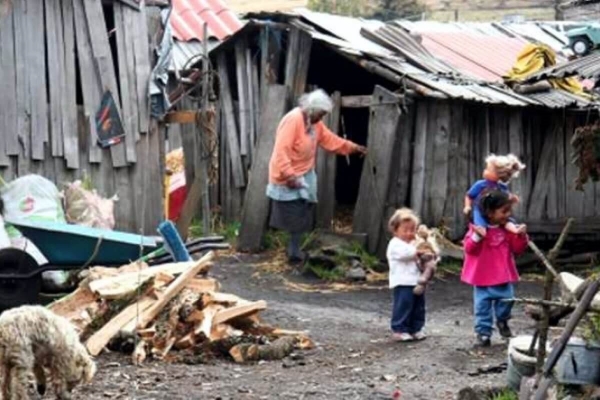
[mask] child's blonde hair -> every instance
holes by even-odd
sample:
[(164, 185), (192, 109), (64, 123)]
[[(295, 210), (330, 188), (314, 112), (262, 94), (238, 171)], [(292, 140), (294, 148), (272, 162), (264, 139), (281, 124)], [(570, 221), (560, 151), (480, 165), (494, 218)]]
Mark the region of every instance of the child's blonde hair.
[(417, 226), (420, 224), (420, 220), (414, 211), (408, 208), (400, 208), (402, 209), (397, 209), (391, 217), (388, 223), (388, 228), (391, 233), (395, 233), (398, 228), (402, 223), (407, 222), (413, 222)]
[(496, 155), (491, 153), (486, 159), (486, 165), (493, 165), (498, 175), (505, 177), (509, 180), (513, 179), (518, 177), (521, 171), (527, 167), (514, 155), (510, 154), (503, 156)]

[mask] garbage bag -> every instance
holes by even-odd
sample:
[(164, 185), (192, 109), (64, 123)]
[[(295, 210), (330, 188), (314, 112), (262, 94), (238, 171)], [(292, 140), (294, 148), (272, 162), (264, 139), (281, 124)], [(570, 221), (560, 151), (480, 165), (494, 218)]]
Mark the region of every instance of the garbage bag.
[(84, 188), (81, 181), (75, 181), (67, 186), (64, 191), (64, 198), (67, 222), (71, 223), (96, 228), (109, 229), (113, 230), (115, 225), (114, 212), (114, 203), (117, 199), (116, 195), (109, 199), (101, 197), (95, 190), (88, 190)]
[(55, 222), (66, 222), (64, 212), (62, 206), (62, 200), (59, 191), (54, 183), (43, 177), (38, 175), (27, 175), (10, 182), (2, 188), (0, 192), (4, 201), (5, 209), (4, 218), (9, 219), (44, 220)]

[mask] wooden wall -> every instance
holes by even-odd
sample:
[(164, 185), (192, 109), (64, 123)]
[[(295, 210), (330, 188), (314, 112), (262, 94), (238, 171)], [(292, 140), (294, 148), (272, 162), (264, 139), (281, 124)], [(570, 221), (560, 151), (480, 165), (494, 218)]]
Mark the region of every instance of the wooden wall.
[[(103, 7), (102, 2), (94, 0), (22, 0), (9, 2), (0, 17), (0, 129), (0, 171), (5, 181), (31, 173), (42, 175), (58, 184), (88, 175), (103, 196), (119, 195), (115, 210), (118, 229), (137, 231), (143, 227), (153, 233), (162, 216), (162, 177), (164, 153), (161, 129), (149, 117), (148, 87), (151, 70), (151, 58), (145, 11), (137, 11), (118, 2)], [(96, 144), (95, 117), (105, 90), (110, 90), (118, 104), (126, 136), (123, 142), (104, 151)]]
[[(446, 225), (455, 240), (465, 233), (466, 223), (462, 213), (464, 195), (472, 183), (481, 177), (486, 155), (514, 153), (528, 166), (520, 177), (511, 183), (511, 190), (522, 198), (515, 210), (516, 218), (527, 223), (533, 233), (557, 233), (567, 217), (575, 217), (577, 222), (574, 228), (581, 233), (598, 232), (600, 224), (600, 184), (587, 184), (584, 192), (574, 191), (574, 185), (577, 169), (570, 162), (570, 138), (576, 127), (585, 123), (587, 114), (524, 108), (491, 107), (462, 102), (418, 100), (401, 117), (392, 160), (396, 174), (390, 181), (385, 219), (389, 217), (396, 207), (411, 206), (429, 226)], [(410, 169), (406, 167), (407, 158), (410, 159)]]
[(572, 3), (572, 1), (561, 1), (560, 11), (561, 13), (560, 19), (568, 21), (596, 21), (600, 20), (600, 2), (592, 2), (574, 5), (566, 5)]

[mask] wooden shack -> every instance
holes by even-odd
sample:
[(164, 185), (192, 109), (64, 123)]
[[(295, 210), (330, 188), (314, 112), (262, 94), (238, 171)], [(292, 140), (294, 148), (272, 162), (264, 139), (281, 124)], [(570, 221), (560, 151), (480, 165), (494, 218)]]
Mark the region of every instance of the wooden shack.
[[(20, 0), (0, 2), (0, 84), (2, 95), (0, 99), (0, 172), (6, 181), (28, 174), (39, 174), (59, 184), (89, 176), (95, 188), (104, 196), (119, 195), (115, 210), (117, 229), (153, 232), (162, 215), (163, 142), (158, 124), (150, 116), (149, 85), (152, 68), (151, 36), (148, 31), (146, 6), (143, 1), (53, 0)], [(125, 135), (120, 143), (104, 148), (98, 146), (96, 118), (103, 95), (109, 91), (115, 100)]]
[[(525, 172), (511, 187), (523, 199), (517, 211), (518, 219), (529, 224), (534, 234), (557, 234), (567, 216), (579, 218), (573, 232), (600, 234), (600, 185), (588, 185), (585, 192), (574, 192), (575, 169), (569, 161), (569, 139), (575, 128), (591, 118), (595, 103), (571, 94), (554, 90), (530, 95), (516, 94), (503, 85), (470, 81), (436, 60), (408, 35), (381, 25), (370, 26), (368, 21), (353, 31), (338, 16), (330, 21), (278, 14), (259, 14), (239, 32), (212, 52), (220, 77), (221, 126), (220, 200), (226, 219), (242, 221), (238, 244), (241, 249), (258, 250), (267, 219), (269, 203), (265, 195), (266, 175), (277, 122), (301, 94), (313, 87), (321, 87), (333, 96), (335, 107), (326, 124), (337, 133), (369, 148), (368, 157), (337, 157), (320, 152), (318, 156), (319, 202), (317, 209), (317, 227), (328, 229), (339, 206), (348, 205), (353, 211), (353, 232), (368, 234), (368, 249), (381, 255), (388, 238), (386, 221), (397, 207), (408, 206), (416, 210), (427, 225), (447, 227), (451, 239), (458, 239), (465, 233), (466, 221), (462, 214), (464, 194), (472, 182), (481, 176), (486, 155), (492, 152), (518, 154), (528, 166)], [(373, 47), (374, 43), (383, 43), (388, 40), (387, 49), (397, 46), (401, 56)]]

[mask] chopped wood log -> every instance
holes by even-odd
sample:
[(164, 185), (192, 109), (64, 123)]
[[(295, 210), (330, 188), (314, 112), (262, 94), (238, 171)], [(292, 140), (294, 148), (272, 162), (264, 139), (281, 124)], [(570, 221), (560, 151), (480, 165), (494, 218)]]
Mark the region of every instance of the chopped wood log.
[(220, 286), (219, 282), (214, 279), (210, 278), (194, 278), (189, 281), (185, 287), (198, 293), (203, 293), (216, 292), (220, 290)]
[(98, 301), (98, 297), (86, 287), (80, 287), (70, 294), (50, 304), (48, 307), (52, 312), (69, 320), (76, 328), (78, 332), (83, 333), (100, 311), (102, 304)]
[(160, 312), (166, 304), (174, 298), (184, 288), (187, 281), (191, 279), (198, 274), (208, 270), (214, 257), (214, 252), (209, 252), (204, 256), (194, 265), (179, 276), (172, 284), (168, 286), (161, 298), (157, 301), (147, 310), (143, 313), (138, 322), (136, 328), (141, 329), (145, 328)]
[(147, 344), (144, 340), (140, 340), (136, 346), (134, 351), (132, 354), (132, 363), (137, 366), (141, 365), (145, 360), (147, 356), (147, 354), (146, 350)]
[(209, 339), (211, 342), (223, 340), (232, 337), (242, 336), (244, 334), (243, 331), (235, 329), (230, 325), (226, 324), (217, 324), (212, 327)]
[(215, 316), (224, 308), (222, 305), (216, 304), (211, 304), (206, 307), (202, 310), (203, 316), (201, 323), (196, 327), (193, 334), (197, 336), (203, 334), (205, 338), (210, 339), (213, 324), (215, 323), (214, 320)]
[(288, 330), (276, 328), (271, 333), (276, 336), (304, 336), (308, 335), (309, 331), (302, 331)]
[(89, 286), (91, 291), (97, 293), (101, 296), (103, 291), (111, 289), (120, 288), (126, 293), (131, 290), (131, 286), (137, 287), (140, 281), (143, 281), (162, 272), (174, 275), (180, 274), (188, 270), (195, 265), (195, 262), (184, 262), (180, 263), (171, 263), (142, 270), (139, 272), (133, 272), (122, 274), (112, 277), (97, 280), (90, 282)]
[(144, 329), (137, 331), (138, 336), (143, 340), (148, 342), (152, 340), (156, 333), (156, 329), (153, 325), (152, 327), (145, 329)]
[(222, 323), (227, 322), (233, 319), (243, 317), (254, 313), (258, 311), (266, 309), (267, 305), (266, 302), (261, 300), (256, 302), (241, 305), (219, 311), (215, 316), (213, 320), (213, 324), (218, 324)]
[(179, 350), (182, 350), (190, 348), (194, 346), (195, 345), (195, 341), (193, 333), (191, 333), (184, 336), (184, 337), (180, 339), (176, 342), (174, 347)]
[(160, 360), (164, 359), (167, 354), (171, 349), (174, 345), (177, 339), (173, 336), (172, 336), (167, 339), (166, 343), (162, 346), (154, 346), (152, 349), (152, 354), (156, 359)]
[(115, 335), (121, 330), (121, 328), (131, 321), (135, 319), (138, 313), (142, 313), (153, 305), (157, 300), (148, 296), (143, 296), (140, 300), (126, 308), (120, 313), (89, 338), (86, 343), (86, 347), (92, 356), (97, 356), (110, 340)]
[(263, 360), (267, 361), (274, 360), (280, 360), (286, 357), (292, 353), (298, 340), (295, 336), (286, 336), (277, 339), (271, 343), (263, 345), (253, 344), (240, 344), (232, 347), (229, 352), (235, 362), (240, 363)]

